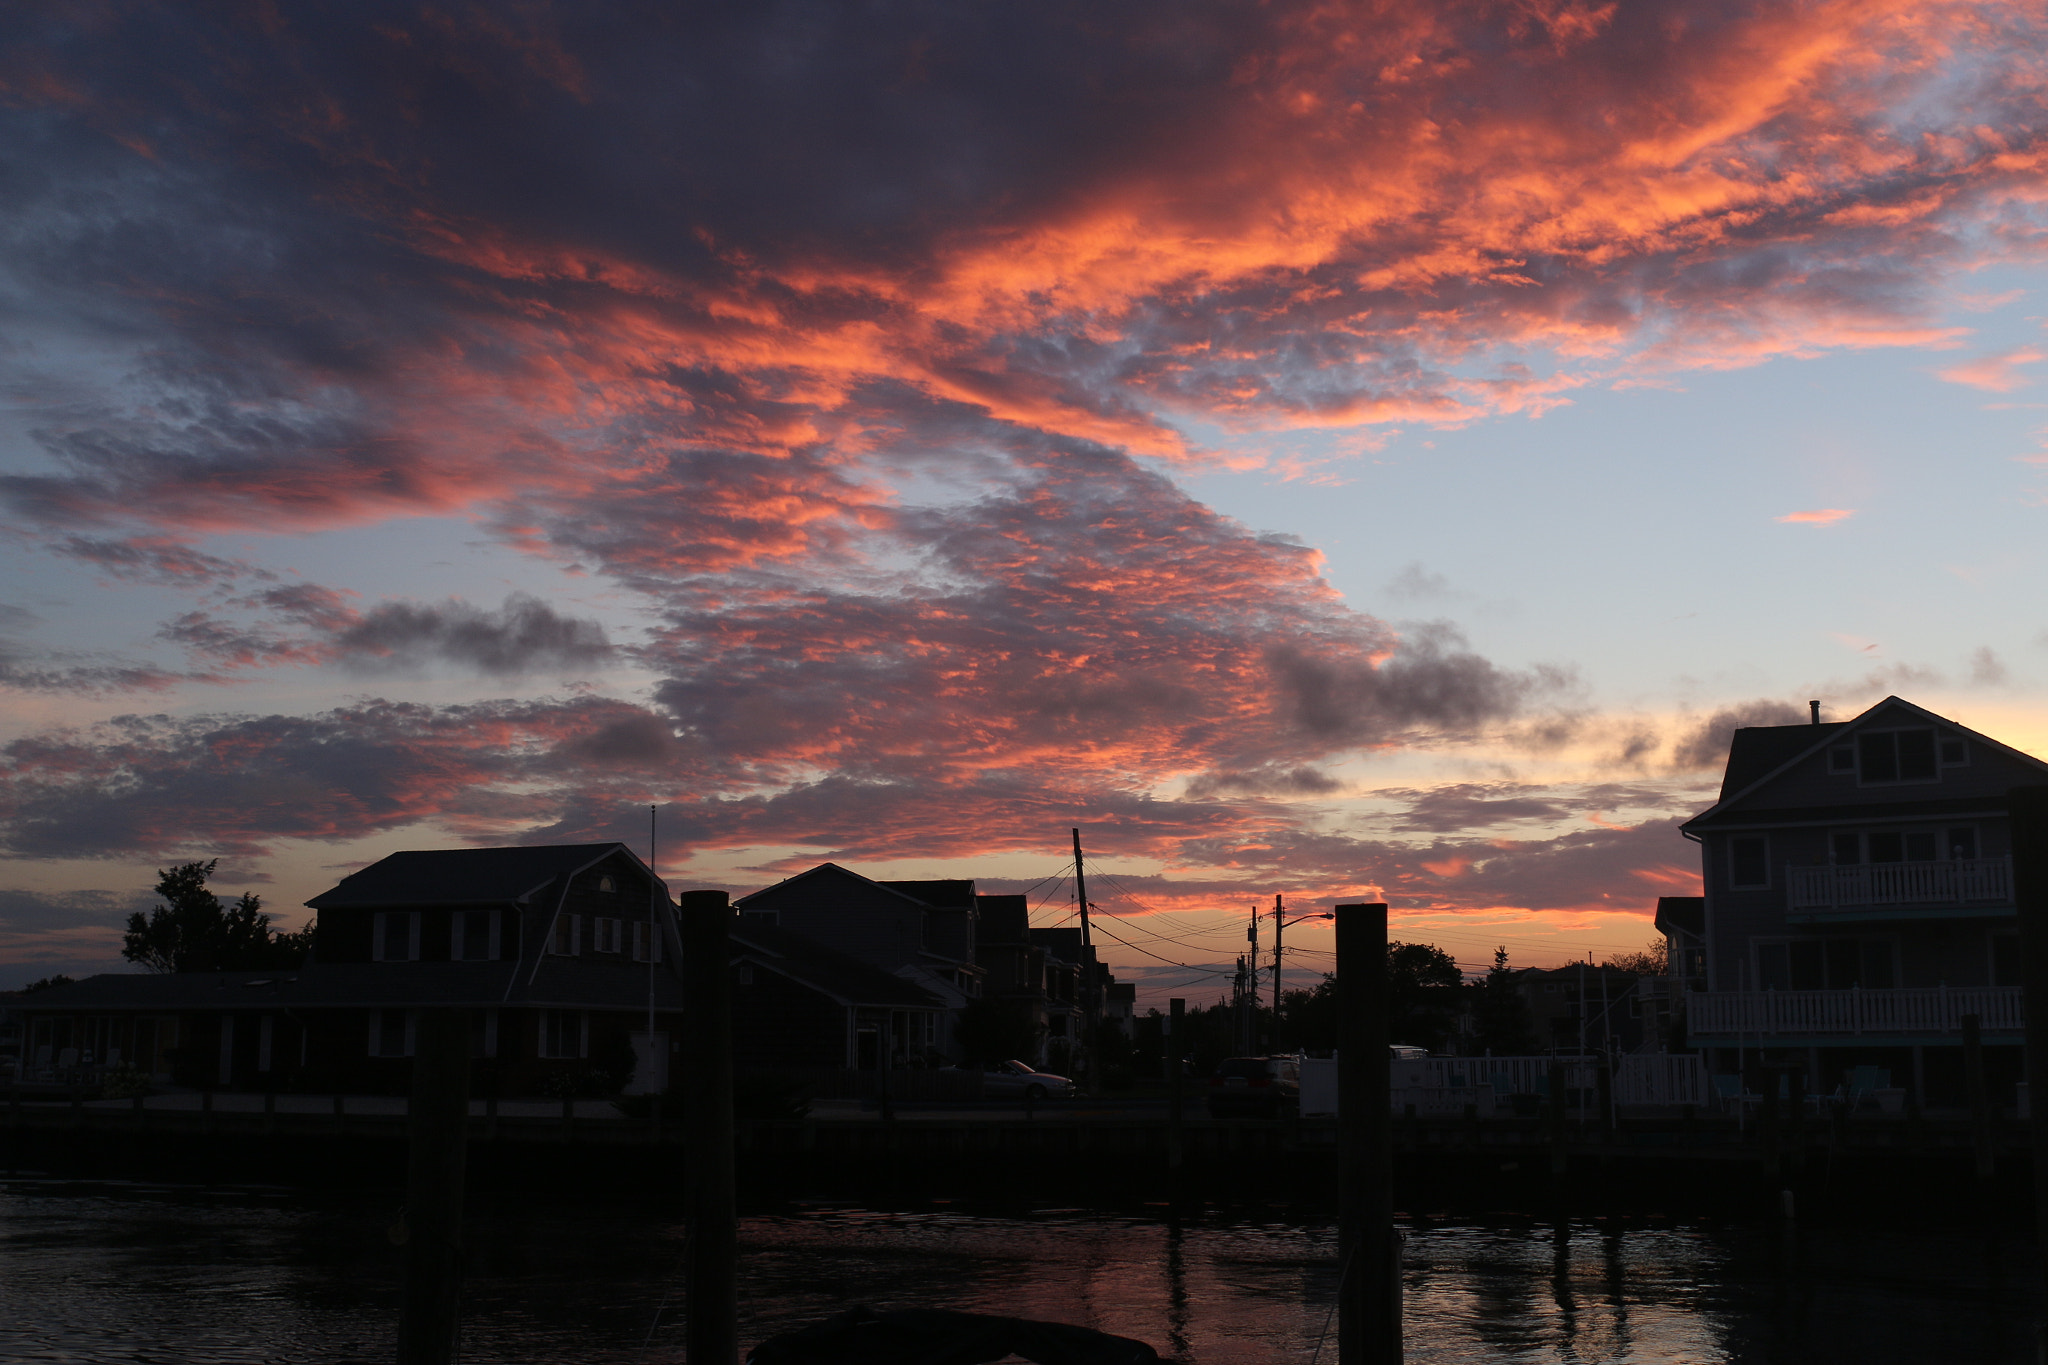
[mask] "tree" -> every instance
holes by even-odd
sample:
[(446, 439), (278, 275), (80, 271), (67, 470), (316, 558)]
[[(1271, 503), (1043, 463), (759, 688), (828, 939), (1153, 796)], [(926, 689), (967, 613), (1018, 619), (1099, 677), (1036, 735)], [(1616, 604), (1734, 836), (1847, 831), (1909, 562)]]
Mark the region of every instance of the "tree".
[(310, 945), (311, 926), (297, 934), (272, 933), (259, 897), (245, 892), (232, 906), (226, 906), (206, 887), (218, 859), (160, 870), (155, 892), (165, 903), (155, 906), (146, 918), (140, 911), (130, 915), (124, 936), (123, 957), (158, 972), (292, 969), (302, 964)]
[(1509, 956), (1505, 947), (1496, 947), (1492, 966), (1478, 989), (1473, 1009), (1476, 1045), (1497, 1055), (1526, 1055), (1535, 1052), (1538, 1046), (1528, 1005), (1519, 988), (1518, 974), (1508, 966)]
[(1668, 942), (1660, 936), (1649, 941), (1644, 950), (1616, 955), (1601, 964), (1603, 968), (1628, 972), (1644, 976), (1667, 976), (1668, 956)]
[(1437, 1052), (1449, 1040), (1463, 984), (1462, 973), (1451, 955), (1432, 945), (1391, 941), (1387, 944), (1387, 965), (1390, 1006), (1390, 1038), (1391, 1042), (1415, 1044)]
[(63, 974), (56, 974), (29, 983), (21, 988), (21, 993), (26, 994), (54, 988), (75, 983), (75, 979)]

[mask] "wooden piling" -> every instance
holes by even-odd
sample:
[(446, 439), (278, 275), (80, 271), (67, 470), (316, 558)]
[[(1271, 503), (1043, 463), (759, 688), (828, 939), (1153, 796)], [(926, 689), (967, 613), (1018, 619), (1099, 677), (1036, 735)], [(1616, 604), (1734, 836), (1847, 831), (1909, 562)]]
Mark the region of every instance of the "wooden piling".
[(1168, 1033), (1165, 1055), (1169, 1081), (1168, 1165), (1171, 1170), (1180, 1170), (1184, 1161), (1183, 1144), (1185, 1045), (1185, 1001), (1179, 997), (1169, 1000)]
[(1390, 1005), (1386, 970), (1387, 908), (1384, 902), (1336, 906), (1337, 979), (1340, 1011), (1338, 1060), (1340, 1167), (1338, 1330), (1340, 1365), (1396, 1365), (1402, 1358), (1398, 1241), (1392, 1224), (1389, 1029)]
[(738, 1358), (736, 1208), (733, 1128), (729, 948), (730, 908), (724, 891), (696, 891), (679, 897), (684, 946), (686, 1054), (691, 1081), (685, 1119), (688, 1242), (685, 1273), (687, 1310), (685, 1355), (689, 1365), (734, 1365)]
[(1567, 1145), (1565, 1101), (1566, 1091), (1566, 1069), (1560, 1064), (1553, 1062), (1547, 1068), (1548, 1093), (1545, 1114), (1549, 1148), (1550, 1170), (1554, 1186), (1561, 1184), (1567, 1172), (1569, 1159)]
[[(2025, 1066), (2029, 1095), (2030, 1131), (2038, 1246), (2048, 1247), (2048, 1114), (2043, 1114), (2048, 1105), (2048, 786), (2012, 787), (2008, 799), (2014, 896), (2020, 928), (2026, 1029)], [(2042, 1332), (2036, 1349), (2040, 1359), (2048, 1362), (2048, 1331)], [(2044, 1278), (2044, 1291), (2048, 1291), (2048, 1255), (2036, 1255)]]
[(1985, 1074), (1980, 1017), (1973, 1013), (1961, 1015), (1960, 1020), (1975, 1173), (1979, 1180), (1990, 1180), (1995, 1174), (1995, 1148), (1993, 1143), (1992, 1120)]
[(408, 1120), (410, 1145), (407, 1202), (404, 1216), (406, 1263), (397, 1352), (398, 1365), (448, 1365), (457, 1358), (463, 1249), (462, 1234), (470, 1061), (470, 1031), (464, 1011), (430, 1008), (419, 1012)]

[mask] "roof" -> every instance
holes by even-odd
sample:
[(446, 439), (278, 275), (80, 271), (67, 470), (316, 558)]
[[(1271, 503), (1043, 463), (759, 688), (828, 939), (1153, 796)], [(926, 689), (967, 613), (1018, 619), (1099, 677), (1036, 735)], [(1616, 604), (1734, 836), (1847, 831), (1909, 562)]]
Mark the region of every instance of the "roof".
[(1023, 944), (1029, 942), (1028, 904), (1027, 897), (1021, 894), (983, 894), (975, 897), (979, 923), (978, 938), (983, 945), (1006, 944)]
[(1822, 723), (1739, 728), (1734, 731), (1720, 796), (1724, 800), (1799, 757), (1853, 722)]
[[(1729, 807), (1833, 741), (1887, 711), (1901, 711), (1929, 724), (1959, 732), (1991, 749), (2048, 773), (2048, 763), (1897, 696), (1889, 696), (1846, 722), (1768, 727), (1746, 727), (1735, 730), (1721, 792), (1714, 806), (1680, 825), (1688, 833), (1703, 826), (1760, 820), (1776, 822), (1825, 821), (1837, 818), (1871, 819), (1873, 812), (1869, 806), (1836, 809), (1804, 806), (1764, 810), (1745, 809), (1731, 821)], [(1884, 815), (1959, 813), (1962, 809), (1980, 810), (1987, 801), (1982, 795), (1972, 798), (1912, 798), (1885, 802)]]
[(1705, 934), (1705, 898), (1701, 896), (1665, 896), (1658, 898), (1654, 924), (1659, 932), (1668, 934), (1676, 930), (1698, 937)]
[(733, 949), (748, 960), (784, 975), (848, 1005), (916, 1009), (941, 1009), (945, 1002), (910, 981), (793, 932), (762, 924), (735, 924), (729, 932)]
[(473, 849), (399, 851), (344, 878), (338, 885), (304, 903), (315, 910), (398, 905), (508, 904), (524, 900), (563, 876), (573, 874), (619, 851), (634, 856), (626, 845), (617, 842)]
[[(519, 962), (388, 963), (322, 964), (295, 971), (100, 974), (69, 985), (36, 992), (14, 1005), (23, 1012), (276, 1010), (295, 1007), (355, 1008), (444, 1006), (469, 1007), (645, 1008), (649, 978), (642, 972), (620, 973), (617, 963), (597, 963), (553, 958), (530, 984), (518, 982)], [(656, 974), (656, 1007), (667, 1011), (681, 1007), (680, 988), (671, 971)]]
[(973, 880), (940, 879), (936, 880), (896, 880), (882, 881), (878, 884), (912, 897), (933, 908), (946, 909), (972, 908), (976, 902)]
[(743, 910), (749, 903), (792, 885), (812, 878), (834, 876), (848, 879), (882, 889), (890, 894), (924, 908), (929, 908), (928, 904), (916, 895), (901, 888), (923, 884), (919, 883), (893, 883), (876, 881), (835, 863), (825, 862), (767, 887), (754, 891), (732, 903), (736, 910)]

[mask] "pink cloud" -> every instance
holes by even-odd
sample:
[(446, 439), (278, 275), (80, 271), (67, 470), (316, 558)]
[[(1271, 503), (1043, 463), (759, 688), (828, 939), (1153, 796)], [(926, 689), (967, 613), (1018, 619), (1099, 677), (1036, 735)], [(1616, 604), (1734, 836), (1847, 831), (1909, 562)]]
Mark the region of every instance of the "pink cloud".
[(1854, 516), (1854, 509), (1824, 508), (1789, 513), (1775, 518), (1777, 522), (1790, 524), (1833, 525)]
[(1937, 377), (1945, 381), (1997, 393), (2007, 393), (2033, 384), (2033, 377), (2018, 373), (2015, 367), (2037, 363), (2048, 357), (2048, 353), (2031, 345), (1983, 357), (1936, 371)]

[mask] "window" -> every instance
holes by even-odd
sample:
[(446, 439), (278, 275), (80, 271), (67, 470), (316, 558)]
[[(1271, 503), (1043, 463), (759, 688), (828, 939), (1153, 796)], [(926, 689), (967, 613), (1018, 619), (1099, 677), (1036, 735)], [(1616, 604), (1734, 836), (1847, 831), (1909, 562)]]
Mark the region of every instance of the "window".
[(1864, 784), (1932, 780), (1937, 776), (1934, 734), (1928, 728), (1870, 733), (1858, 736), (1857, 747), (1860, 779)]
[(369, 1052), (372, 1057), (397, 1058), (413, 1056), (415, 1039), (415, 1016), (413, 1012), (400, 1009), (371, 1010)]
[(557, 915), (549, 951), (554, 955), (575, 956), (580, 954), (581, 942), (581, 915)]
[(1977, 858), (1977, 831), (1972, 827), (1954, 827), (1947, 830), (1948, 857), (1955, 860), (1972, 859)]
[(2014, 986), (2023, 984), (2023, 973), (2020, 936), (2015, 933), (1994, 933), (1989, 936), (1990, 960), (1990, 978), (1993, 986)]
[(619, 953), (622, 948), (622, 921), (616, 918), (598, 917), (593, 922), (593, 947), (596, 952), (614, 954)]
[(373, 917), (372, 959), (376, 961), (413, 961), (419, 958), (419, 914), (415, 912), (378, 912)]
[(1945, 859), (1974, 859), (1977, 855), (1977, 835), (1974, 827), (1952, 827), (1945, 830), (1838, 832), (1830, 836), (1831, 862), (1838, 866), (1849, 866), (1864, 862), (1879, 864), (1936, 862)]
[(1834, 936), (1762, 941), (1755, 946), (1758, 988), (1769, 990), (1890, 989), (1897, 985), (1894, 942), (1887, 938)]
[(585, 1013), (574, 1011), (551, 1010), (542, 1012), (540, 1027), (540, 1053), (543, 1058), (557, 1059), (580, 1058), (586, 1054), (587, 1026)]
[(609, 875), (603, 875), (598, 879), (597, 888), (598, 892), (606, 894), (616, 893), (617, 889), (615, 879)]
[(755, 971), (754, 964), (743, 962), (734, 967), (734, 980), (737, 985), (744, 986), (752, 986), (755, 981)]
[(453, 929), (453, 957), (458, 960), (479, 961), (497, 960), (500, 952), (499, 914), (495, 911), (467, 911), (457, 913)]
[[(647, 921), (636, 921), (633, 925), (633, 961), (644, 962), (649, 961), (650, 929), (654, 927)], [(656, 932), (651, 935), (652, 951), (652, 960), (659, 963), (662, 959), (662, 951), (661, 936)]]
[(1768, 885), (1767, 842), (1763, 836), (1736, 836), (1730, 840), (1729, 848), (1731, 885), (1739, 887), (1759, 887)]

